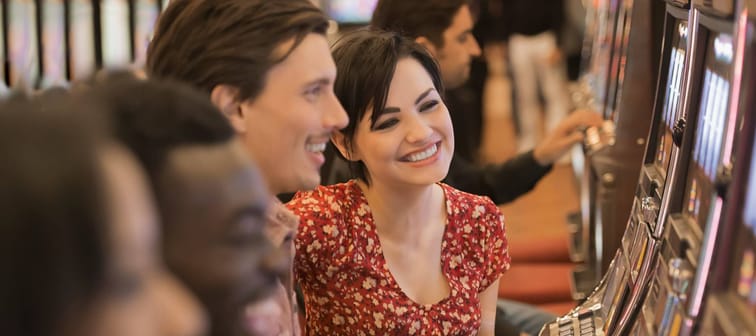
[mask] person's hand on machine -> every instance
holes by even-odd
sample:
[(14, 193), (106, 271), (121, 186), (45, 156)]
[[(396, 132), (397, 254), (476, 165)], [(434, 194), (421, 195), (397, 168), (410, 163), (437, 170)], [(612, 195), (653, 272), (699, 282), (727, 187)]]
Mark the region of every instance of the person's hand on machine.
[(545, 166), (553, 163), (564, 155), (576, 144), (583, 141), (585, 135), (583, 130), (592, 127), (601, 127), (603, 120), (601, 115), (591, 110), (579, 109), (569, 114), (565, 119), (560, 122), (554, 130), (547, 134), (543, 141), (536, 146), (533, 153), (535, 159), (540, 165)]

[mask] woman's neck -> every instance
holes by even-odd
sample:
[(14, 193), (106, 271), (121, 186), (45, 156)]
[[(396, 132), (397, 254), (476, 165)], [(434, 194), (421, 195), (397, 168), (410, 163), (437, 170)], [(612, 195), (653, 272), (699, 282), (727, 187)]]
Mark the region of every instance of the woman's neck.
[(443, 212), (445, 212), (443, 191), (438, 184), (434, 184), (423, 186), (397, 186), (373, 183), (370, 186), (359, 180), (358, 184), (367, 200), (377, 227), (381, 235), (394, 241), (413, 240), (420, 236), (430, 225), (437, 224), (434, 219), (444, 218)]

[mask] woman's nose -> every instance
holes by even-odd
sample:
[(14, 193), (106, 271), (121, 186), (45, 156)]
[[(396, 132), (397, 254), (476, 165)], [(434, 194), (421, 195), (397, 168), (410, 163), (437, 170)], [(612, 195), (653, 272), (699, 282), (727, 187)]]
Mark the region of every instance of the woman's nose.
[(433, 130), (430, 126), (425, 119), (418, 115), (411, 118), (408, 123), (408, 129), (406, 138), (407, 142), (412, 143), (421, 143), (425, 141), (433, 134)]

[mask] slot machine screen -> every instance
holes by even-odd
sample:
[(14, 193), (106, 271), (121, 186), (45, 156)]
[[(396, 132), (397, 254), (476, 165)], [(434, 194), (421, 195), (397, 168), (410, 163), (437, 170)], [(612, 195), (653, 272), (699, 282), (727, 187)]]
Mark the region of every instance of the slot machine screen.
[(72, 81), (86, 78), (96, 70), (94, 23), (94, 10), (91, 2), (87, 0), (69, 0), (69, 29), (68, 34), (70, 47), (69, 54), (69, 74)]
[(614, 76), (610, 81), (611, 86), (608, 93), (607, 102), (604, 112), (604, 119), (617, 122), (616, 105), (620, 101), (625, 74), (624, 74), (627, 55), (627, 49), (629, 42), (629, 36), (631, 25), (632, 4), (622, 4), (618, 15), (617, 28), (615, 38), (614, 55), (612, 58), (612, 73)]
[(115, 68), (127, 66), (131, 61), (131, 41), (129, 29), (129, 5), (127, 0), (102, 0), (100, 4), (100, 13), (102, 52), (102, 64), (104, 68)]
[(737, 250), (731, 272), (732, 276), (731, 285), (735, 293), (749, 307), (752, 314), (756, 317), (756, 207), (756, 146), (753, 146), (752, 150), (747, 183), (746, 182), (745, 197), (742, 213), (742, 222), (737, 237)]
[(369, 24), (373, 11), (377, 3), (377, 0), (329, 0), (327, 1), (323, 1), (324, 11), (334, 20), (343, 24)]
[(659, 125), (656, 145), (655, 166), (659, 171), (661, 176), (666, 177), (669, 165), (672, 148), (672, 129), (677, 118), (677, 112), (682, 89), (682, 85), (685, 56), (687, 50), (688, 22), (685, 20), (679, 20), (671, 26), (675, 29), (672, 34), (672, 50), (670, 54), (668, 70), (664, 92), (664, 103), (662, 107), (662, 117)]
[(603, 111), (607, 90), (607, 80), (608, 80), (611, 62), (611, 55), (617, 16), (617, 2), (604, 0), (598, 5), (597, 14), (597, 20), (598, 22), (596, 35), (594, 35), (593, 48), (591, 60), (591, 74), (595, 75), (592, 88), (598, 105), (596, 107)]
[(42, 82), (40, 86), (44, 89), (54, 86), (65, 85), (67, 77), (66, 72), (65, 27), (65, 12), (63, 0), (45, 0), (42, 4), (42, 51)]
[(745, 192), (746, 193), (743, 214), (743, 225), (756, 237), (756, 145), (754, 148), (751, 158), (749, 173), (749, 178)]
[(729, 98), (731, 71), (731, 66), (733, 58), (733, 41), (731, 35), (722, 33), (711, 33), (706, 44), (703, 79), (699, 99), (699, 111), (692, 153), (688, 169), (688, 177), (684, 197), (683, 212), (696, 221), (703, 233), (712, 199), (713, 184), (720, 159), (727, 116), (727, 109)]
[(36, 86), (39, 72), (38, 39), (36, 19), (37, 15), (37, 8), (34, 0), (10, 0), (5, 2), (7, 11), (8, 25), (8, 56), (10, 65), (9, 80), (10, 87), (15, 87), (22, 86), (28, 88), (32, 88)]

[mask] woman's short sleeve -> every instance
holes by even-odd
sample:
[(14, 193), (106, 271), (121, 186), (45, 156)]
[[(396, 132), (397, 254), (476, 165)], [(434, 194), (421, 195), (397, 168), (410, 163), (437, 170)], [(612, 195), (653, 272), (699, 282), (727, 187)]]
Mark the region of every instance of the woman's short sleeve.
[(481, 292), (488, 288), (491, 284), (498, 280), (505, 271), (509, 269), (511, 260), (508, 249), (508, 244), (503, 216), (498, 208), (490, 199), (486, 199), (488, 202), (482, 206), (485, 207), (483, 224), (485, 229), (484, 234), (485, 247), (483, 250), (485, 254), (484, 273), (481, 283)]

